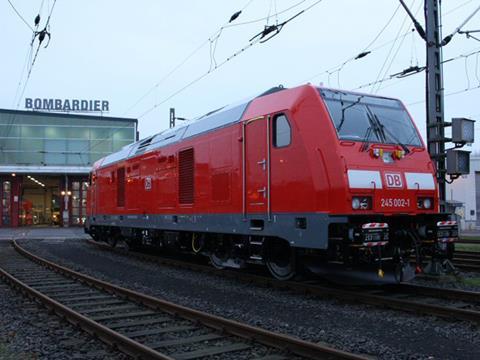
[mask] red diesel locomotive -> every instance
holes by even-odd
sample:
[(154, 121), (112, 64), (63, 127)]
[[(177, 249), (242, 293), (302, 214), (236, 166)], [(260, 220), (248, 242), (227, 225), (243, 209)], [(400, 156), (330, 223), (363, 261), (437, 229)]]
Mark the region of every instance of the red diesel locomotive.
[(274, 88), (252, 99), (213, 111), (201, 117), (129, 145), (95, 163), (91, 175), (85, 229), (94, 239), (106, 241), (113, 245), (122, 238), (131, 248), (145, 245), (169, 248), (208, 256), (215, 267), (243, 268), (250, 263), (265, 264), (275, 278), (291, 279), (301, 267), (316, 271), (370, 271), (383, 278), (384, 273), (392, 274), (396, 281), (405, 280), (412, 272), (409, 266), (410, 258), (415, 255), (419, 266), (425, 255), (447, 258), (451, 253), (458, 231), (455, 222), (448, 221), (448, 214), (439, 213), (435, 168), (412, 120), (402, 103), (395, 99), (304, 85), (292, 89)]

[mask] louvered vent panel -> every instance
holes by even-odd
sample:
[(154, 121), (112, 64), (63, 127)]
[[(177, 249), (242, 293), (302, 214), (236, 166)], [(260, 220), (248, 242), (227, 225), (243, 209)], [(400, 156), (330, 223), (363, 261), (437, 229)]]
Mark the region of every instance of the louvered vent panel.
[(194, 200), (194, 149), (190, 148), (179, 152), (179, 165), (178, 169), (179, 173), (179, 204), (193, 204)]

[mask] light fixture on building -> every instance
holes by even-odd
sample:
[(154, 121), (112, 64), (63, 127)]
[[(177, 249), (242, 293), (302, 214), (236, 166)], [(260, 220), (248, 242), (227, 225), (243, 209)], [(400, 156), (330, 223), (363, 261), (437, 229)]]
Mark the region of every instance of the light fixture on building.
[(14, 177), (17, 175), (14, 173), (12, 173), (11, 176)]
[(44, 184), (33, 177), (29, 175), (27, 175), (27, 178), (39, 185), (43, 187), (45, 187), (45, 184)]

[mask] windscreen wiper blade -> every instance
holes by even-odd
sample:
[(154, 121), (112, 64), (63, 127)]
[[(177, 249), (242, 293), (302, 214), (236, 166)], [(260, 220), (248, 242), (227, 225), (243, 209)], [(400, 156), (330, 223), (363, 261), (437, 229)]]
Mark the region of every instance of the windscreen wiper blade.
[[(374, 117), (376, 121), (381, 128), (384, 135), (386, 135), (385, 134), (385, 130), (389, 135), (395, 142), (398, 145), (402, 147), (406, 154), (410, 153), (410, 151), (406, 145), (400, 141), (396, 135), (391, 131), (387, 128), (385, 127), (376, 114), (373, 114)], [(387, 138), (384, 136), (385, 140)]]
[(367, 150), (369, 146), (370, 142), (370, 138), (372, 133), (372, 125), (370, 125), (367, 129), (365, 133), (364, 140), (364, 142), (360, 148), (361, 151), (363, 152)]
[(365, 150), (367, 149), (370, 142), (370, 136), (372, 132), (372, 130), (376, 132), (375, 133), (379, 141), (384, 143), (385, 138), (384, 134), (380, 125), (372, 115), (369, 109), (367, 109), (366, 112), (367, 117), (370, 123), (370, 125), (367, 131), (369, 130), (368, 134), (368, 138), (366, 140), (364, 144), (366, 146), (361, 150)]

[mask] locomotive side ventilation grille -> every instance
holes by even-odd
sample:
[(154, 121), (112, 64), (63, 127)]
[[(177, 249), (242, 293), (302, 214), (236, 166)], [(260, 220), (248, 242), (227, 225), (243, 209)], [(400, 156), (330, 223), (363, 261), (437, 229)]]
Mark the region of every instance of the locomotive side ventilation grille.
[(179, 152), (179, 165), (178, 169), (179, 173), (179, 204), (193, 204), (194, 200), (194, 149), (190, 148)]
[(126, 168), (122, 167), (117, 169), (117, 207), (121, 207), (125, 206), (125, 169)]

